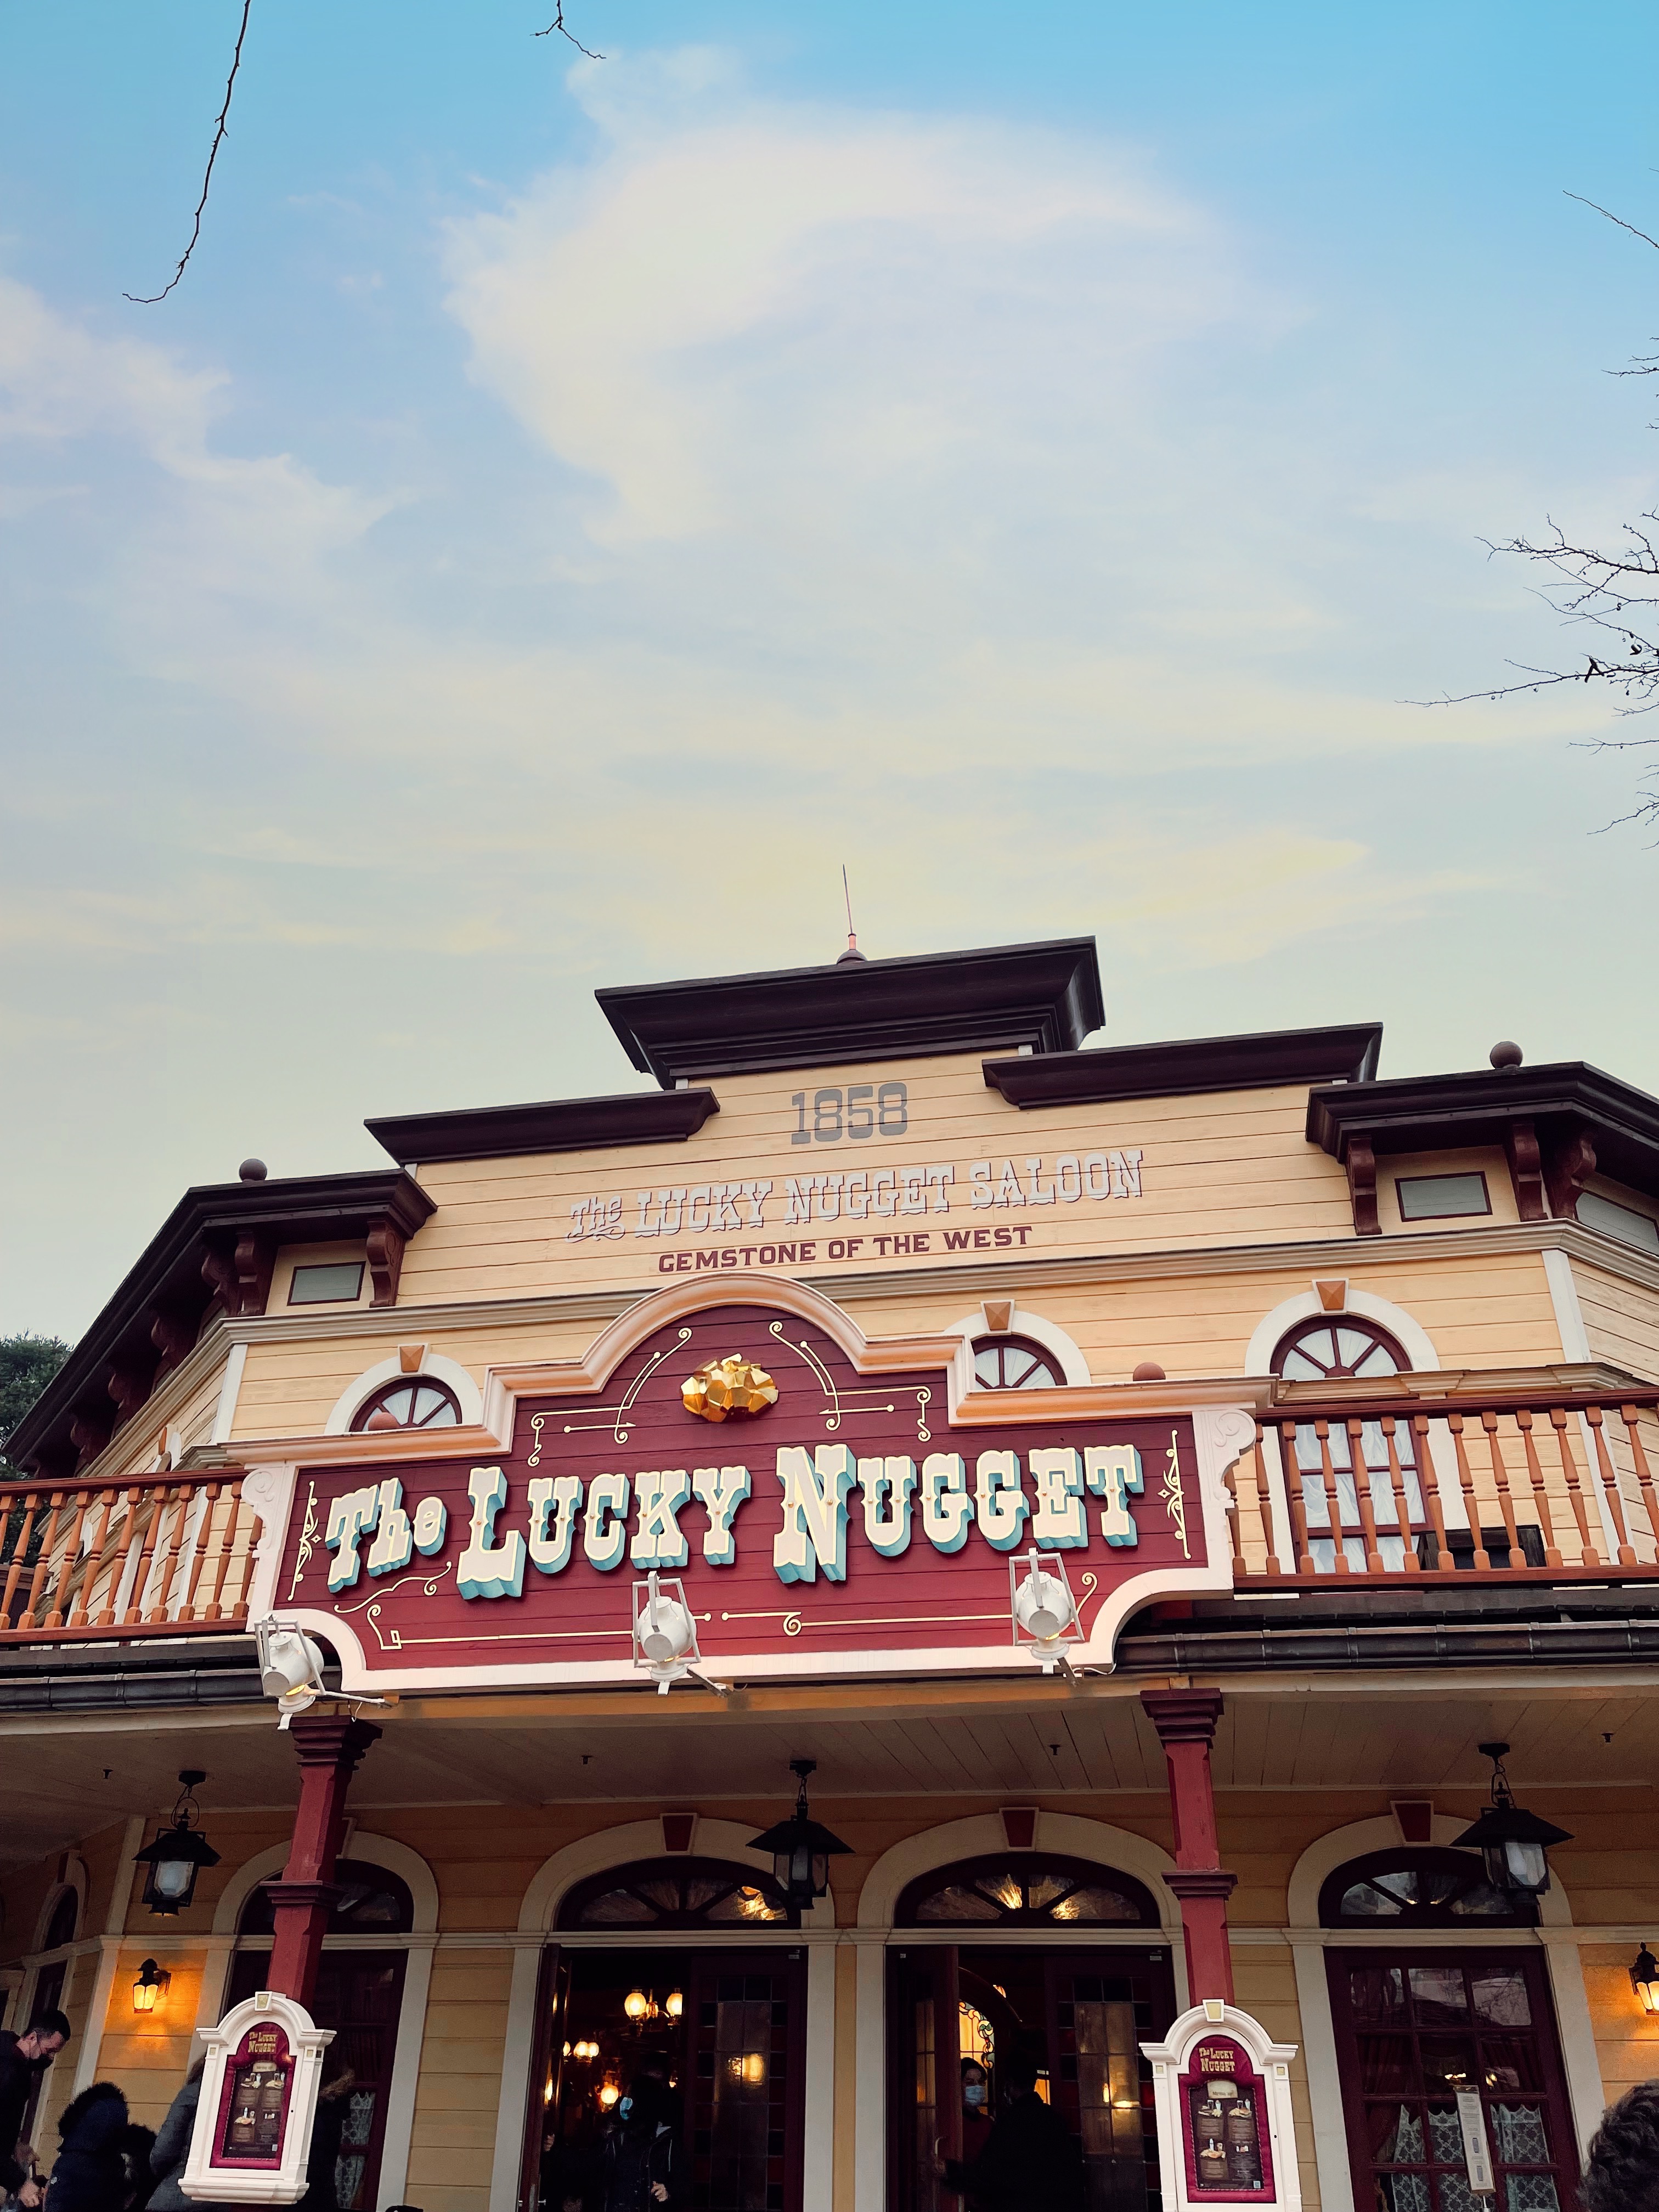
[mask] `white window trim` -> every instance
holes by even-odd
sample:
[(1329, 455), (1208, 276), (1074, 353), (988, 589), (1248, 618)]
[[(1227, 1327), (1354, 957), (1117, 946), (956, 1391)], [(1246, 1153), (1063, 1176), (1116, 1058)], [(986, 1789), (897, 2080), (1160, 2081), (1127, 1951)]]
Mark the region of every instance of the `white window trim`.
[[(1319, 1894), (1328, 1876), (1349, 1860), (1389, 1848), (1408, 1849), (1391, 1814), (1350, 1824), (1317, 1838), (1297, 1860), (1288, 1883), (1286, 1939), (1292, 1947), (1322, 2212), (1356, 2212), (1342, 2089), (1324, 1954), (1330, 1948), (1422, 1948), (1425, 1940), (1467, 1948), (1475, 1929), (1413, 1931), (1379, 1923), (1376, 1929), (1328, 1929), (1318, 1925)], [(1516, 1948), (1540, 1944), (1546, 1955), (1571, 2116), (1582, 2156), (1601, 2117), (1605, 2097), (1570, 1903), (1557, 1877), (1540, 1901), (1540, 1926), (1479, 1931), (1480, 1940)], [(1452, 1846), (1468, 1823), (1437, 1814), (1431, 1820), (1431, 1842), (1436, 1847)]]
[(483, 1422), (483, 1395), (469, 1370), (451, 1358), (426, 1349), (416, 1370), (404, 1370), (398, 1352), (366, 1369), (341, 1395), (325, 1421), (323, 1433), (329, 1436), (349, 1434), (352, 1419), (365, 1401), (385, 1384), (399, 1380), (430, 1379), (446, 1384), (457, 1397), (461, 1423), (476, 1426)]
[(1067, 1333), (1043, 1317), (1015, 1304), (1006, 1330), (993, 1331), (981, 1308), (949, 1325), (945, 1334), (961, 1335), (963, 1346), (955, 1395), (978, 1387), (974, 1381), (972, 1345), (976, 1338), (1021, 1335), (1041, 1346), (1054, 1357), (1066, 1385), (1088, 1386), (1093, 1380), (1088, 1363), (1079, 1346)]

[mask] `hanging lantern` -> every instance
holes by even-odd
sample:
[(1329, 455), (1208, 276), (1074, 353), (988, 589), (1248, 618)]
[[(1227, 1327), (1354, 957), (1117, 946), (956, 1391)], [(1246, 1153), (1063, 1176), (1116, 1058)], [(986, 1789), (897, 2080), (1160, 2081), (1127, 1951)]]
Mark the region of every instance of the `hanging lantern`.
[(642, 2023), (648, 2016), (651, 2008), (650, 2002), (643, 1990), (636, 1988), (629, 1991), (624, 2000), (624, 2011), (629, 2020), (636, 2024)]
[(133, 1985), (132, 1996), (133, 2009), (136, 2013), (147, 2014), (154, 2011), (161, 1995), (170, 1982), (170, 1973), (159, 1966), (154, 1958), (145, 1958)]
[(793, 1816), (750, 1840), (749, 1848), (772, 1853), (775, 1879), (795, 1911), (805, 1911), (828, 1893), (828, 1856), (848, 1852), (850, 1848), (809, 1816), (806, 1784), (816, 1765), (814, 1759), (797, 1759), (789, 1763), (800, 1784)]
[(1540, 1895), (1551, 1885), (1546, 1850), (1551, 1845), (1571, 1840), (1571, 1834), (1515, 1804), (1502, 1761), (1510, 1747), (1505, 1743), (1482, 1743), (1478, 1750), (1493, 1762), (1490, 1806), (1468, 1829), (1455, 1839), (1455, 1845), (1481, 1850), (1488, 1881), (1493, 1888), (1510, 1895)]
[(668, 2017), (677, 2021), (682, 2017), (684, 2008), (684, 1995), (680, 1990), (672, 1990), (667, 1996), (664, 2008)]
[(1644, 1942), (1629, 1971), (1632, 1985), (1644, 2011), (1650, 2014), (1659, 2012), (1659, 1964)]
[(134, 1863), (145, 1865), (147, 1871), (143, 1901), (153, 1915), (172, 1917), (191, 1904), (199, 1870), (219, 1863), (220, 1858), (196, 1825), (200, 1817), (192, 1790), (208, 1778), (203, 1770), (184, 1770), (179, 1776), (182, 1791), (173, 1810), (173, 1825), (134, 1855)]

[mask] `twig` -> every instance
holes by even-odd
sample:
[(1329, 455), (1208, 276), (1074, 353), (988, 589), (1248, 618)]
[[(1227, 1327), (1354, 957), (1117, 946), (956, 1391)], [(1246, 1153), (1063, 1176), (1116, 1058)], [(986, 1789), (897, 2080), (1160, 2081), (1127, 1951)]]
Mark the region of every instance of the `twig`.
[(1583, 196), (1567, 191), (1565, 196), (1585, 205), (1649, 244), (1659, 250), (1659, 242), (1634, 226)]
[(563, 0), (557, 0), (556, 16), (552, 23), (533, 35), (542, 39), (556, 32), (562, 35), (586, 58), (596, 60), (604, 60), (605, 56), (586, 47), (564, 22)]
[(150, 295), (124, 294), (124, 297), (136, 304), (155, 304), (167, 297), (178, 284), (198, 241), (217, 154), (227, 135), (227, 118), (241, 59), (243, 45), (248, 24), (252, 0), (243, 0), (242, 14), (228, 80), (223, 104), (217, 118), (216, 131), (206, 165), (200, 198), (196, 210), (191, 237), (173, 277), (160, 294)]

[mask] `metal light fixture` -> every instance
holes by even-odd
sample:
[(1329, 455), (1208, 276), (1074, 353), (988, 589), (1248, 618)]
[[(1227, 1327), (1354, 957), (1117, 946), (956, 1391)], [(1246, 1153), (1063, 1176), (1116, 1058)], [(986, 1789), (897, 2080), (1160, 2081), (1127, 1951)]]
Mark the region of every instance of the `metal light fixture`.
[(1036, 1658), (1046, 1674), (1066, 1667), (1066, 1653), (1080, 1640), (1078, 1616), (1062, 1557), (1032, 1551), (1010, 1561), (1010, 1596), (1015, 1641)]
[(677, 2020), (681, 2019), (684, 2010), (684, 1996), (682, 1991), (677, 1989), (670, 1991), (665, 2000), (664, 2009), (669, 2019)]
[(651, 1999), (642, 1989), (635, 1988), (629, 1991), (624, 2000), (623, 2009), (629, 2021), (638, 2026), (648, 2020), (655, 2009)]
[(828, 1857), (847, 1853), (852, 1849), (809, 1817), (806, 1780), (816, 1769), (816, 1760), (798, 1758), (790, 1761), (791, 1770), (799, 1778), (799, 1792), (793, 1815), (750, 1840), (749, 1848), (772, 1853), (775, 1879), (795, 1911), (805, 1911), (829, 1891)]
[(193, 1794), (195, 1787), (207, 1778), (204, 1770), (183, 1770), (178, 1776), (182, 1790), (173, 1811), (172, 1826), (134, 1855), (134, 1863), (145, 1865), (147, 1871), (143, 1901), (153, 1915), (173, 1917), (191, 1902), (198, 1875), (203, 1868), (216, 1865), (221, 1860), (196, 1825), (201, 1817)]
[(1629, 1971), (1633, 1989), (1644, 2011), (1650, 2014), (1659, 2012), (1659, 1964), (1644, 1942)]
[(149, 2014), (155, 2009), (160, 1998), (171, 1981), (170, 1972), (159, 1967), (154, 1958), (145, 1958), (133, 1985), (132, 1995), (133, 2009), (136, 2013)]
[(286, 1729), (295, 1714), (305, 1711), (325, 1692), (322, 1674), (323, 1655), (319, 1646), (294, 1623), (270, 1617), (255, 1625), (256, 1645), (263, 1692), (276, 1701), (280, 1728)]
[(1457, 1846), (1478, 1848), (1482, 1851), (1488, 1882), (1497, 1890), (1512, 1895), (1540, 1895), (1551, 1886), (1547, 1851), (1548, 1846), (1572, 1840), (1570, 1833), (1516, 1805), (1503, 1764), (1510, 1747), (1504, 1741), (1480, 1744), (1480, 1754), (1492, 1759), (1491, 1805), (1468, 1830), (1453, 1840)]

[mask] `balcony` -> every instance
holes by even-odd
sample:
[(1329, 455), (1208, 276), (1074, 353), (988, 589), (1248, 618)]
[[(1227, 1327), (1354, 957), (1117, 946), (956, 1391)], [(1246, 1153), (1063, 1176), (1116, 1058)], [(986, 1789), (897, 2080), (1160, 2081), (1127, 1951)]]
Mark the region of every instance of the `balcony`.
[(245, 1628), (257, 1517), (241, 1499), (240, 1470), (218, 1470), (129, 1479), (114, 1484), (80, 1480), (8, 1486), (0, 1492), (0, 1645), (127, 1641)]

